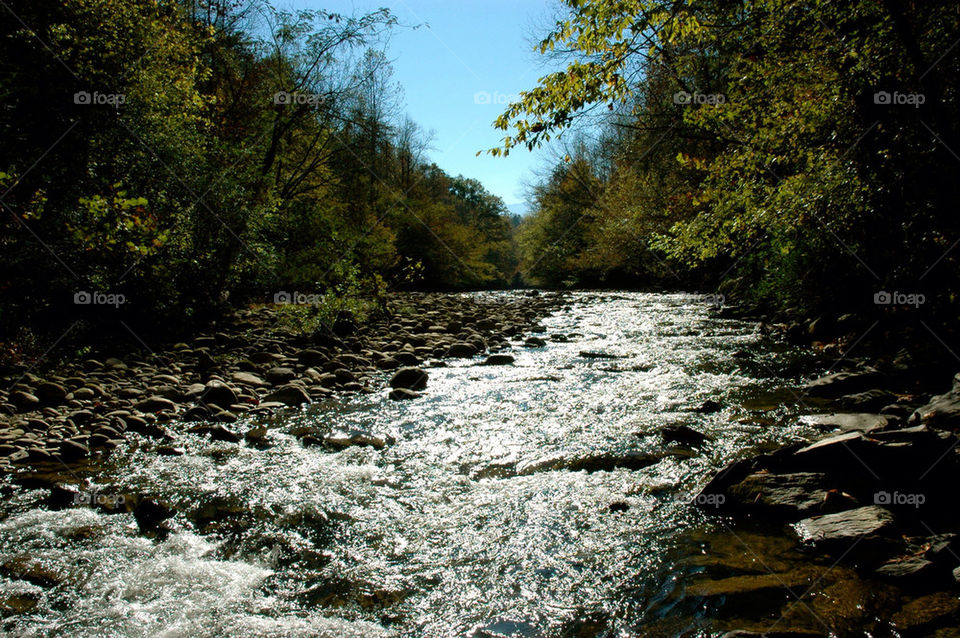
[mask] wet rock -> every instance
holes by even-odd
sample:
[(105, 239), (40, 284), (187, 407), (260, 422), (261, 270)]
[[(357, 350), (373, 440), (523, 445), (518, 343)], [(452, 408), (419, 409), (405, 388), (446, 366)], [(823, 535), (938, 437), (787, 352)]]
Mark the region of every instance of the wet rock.
[(809, 415), (801, 417), (801, 421), (812, 426), (825, 429), (837, 429), (843, 432), (860, 432), (867, 433), (883, 429), (889, 425), (893, 419), (882, 414), (864, 413), (834, 413), (819, 415)]
[(470, 358), (478, 354), (479, 354), (479, 349), (471, 343), (463, 342), (458, 342), (449, 346), (444, 356), (450, 358)]
[(239, 385), (254, 388), (260, 388), (267, 387), (270, 385), (258, 376), (249, 372), (236, 372), (231, 375), (231, 381)]
[(925, 424), (934, 428), (954, 430), (960, 429), (960, 372), (954, 377), (952, 391), (942, 395), (935, 396), (925, 405), (917, 409), (910, 417), (910, 423)]
[(143, 498), (137, 503), (133, 513), (135, 519), (141, 532), (146, 532), (156, 530), (161, 523), (173, 517), (175, 513), (169, 505), (161, 501), (156, 500), (152, 498)]
[(208, 420), (211, 416), (209, 410), (203, 406), (195, 406), (185, 411), (180, 420), (187, 422), (196, 422)]
[(0, 574), (14, 580), (24, 580), (40, 587), (47, 588), (56, 587), (66, 581), (66, 576), (58, 572), (38, 559), (34, 558), (27, 554), (20, 554), (0, 564)]
[(623, 453), (596, 453), (571, 457), (560, 454), (519, 465), (517, 469), (517, 475), (524, 476), (541, 472), (562, 470), (567, 471), (585, 471), (589, 473), (619, 469), (639, 470), (659, 462), (671, 454), (632, 451)]
[(410, 390), (418, 390), (425, 389), (427, 385), (428, 373), (423, 369), (411, 367), (404, 367), (397, 371), (390, 380), (389, 385), (393, 388), (402, 388)]
[(90, 449), (85, 445), (73, 440), (67, 439), (60, 443), (58, 451), (60, 458), (67, 462), (71, 462), (76, 461), (90, 455)]
[(616, 501), (609, 504), (608, 509), (612, 513), (629, 511), (630, 505), (624, 501)]
[(595, 359), (614, 359), (623, 358), (623, 355), (620, 355), (602, 352), (590, 351), (580, 351), (578, 355), (582, 358)]
[(293, 369), (285, 367), (274, 367), (267, 371), (265, 375), (268, 382), (274, 386), (286, 384), (296, 378), (296, 374)]
[(327, 445), (336, 449), (343, 449), (354, 446), (359, 446), (363, 447), (368, 446), (378, 450), (384, 449), (391, 440), (387, 437), (380, 437), (368, 432), (353, 430), (347, 432), (341, 431), (334, 432), (324, 437), (323, 442)]
[(156, 453), (161, 456), (183, 456), (185, 453), (185, 449), (181, 447), (162, 445), (163, 446), (158, 446), (155, 450)]
[(701, 405), (694, 409), (695, 412), (703, 414), (709, 414), (718, 412), (722, 410), (722, 405), (717, 401), (708, 399), (704, 401)]
[(15, 391), (10, 396), (10, 402), (21, 412), (27, 412), (33, 410), (38, 409), (40, 405), (40, 399), (33, 394), (23, 391)]
[(802, 389), (808, 396), (826, 398), (835, 398), (868, 390), (879, 382), (883, 380), (882, 376), (875, 370), (860, 372), (841, 372), (828, 375), (807, 383)]
[(694, 447), (699, 447), (712, 440), (710, 437), (691, 428), (685, 425), (674, 425), (664, 427), (660, 432), (663, 439), (669, 443), (676, 443), (682, 445)]
[(902, 636), (931, 636), (936, 628), (955, 625), (960, 613), (960, 601), (955, 594), (941, 592), (918, 598), (904, 605), (902, 609), (892, 616), (892, 622)]
[(240, 441), (241, 437), (224, 426), (218, 424), (210, 427), (208, 433), (212, 440), (236, 443)]
[(487, 357), (481, 365), (491, 366), (510, 365), (514, 363), (515, 359), (512, 355), (506, 354), (494, 354)]
[(805, 567), (783, 573), (734, 576), (720, 579), (695, 581), (688, 586), (685, 592), (686, 596), (727, 601), (733, 598), (754, 598), (769, 595), (790, 597), (790, 590), (796, 590), (798, 595), (822, 578), (827, 569), (819, 567)]
[(66, 402), (68, 391), (61, 385), (50, 382), (46, 382), (37, 386), (33, 394), (45, 405), (61, 405)]
[(393, 370), (398, 368), (401, 366), (401, 362), (397, 359), (393, 357), (384, 357), (376, 362), (376, 368), (383, 370)]
[(874, 570), (874, 574), (878, 579), (894, 581), (902, 586), (919, 582), (933, 577), (938, 569), (934, 563), (920, 556), (909, 556), (892, 559)]
[(174, 411), (176, 408), (176, 404), (171, 400), (158, 396), (152, 396), (135, 404), (135, 409), (141, 412), (148, 413), (154, 413), (162, 411)]
[(246, 432), (244, 436), (245, 441), (251, 444), (261, 444), (265, 443), (268, 437), (268, 429), (264, 426), (255, 426)]
[(840, 495), (833, 499), (828, 498), (829, 489), (826, 475), (819, 473), (799, 472), (788, 474), (755, 473), (726, 490), (727, 500), (722, 504), (729, 508), (760, 513), (788, 520), (796, 520), (818, 514), (822, 514), (857, 505), (853, 498)]
[(21, 592), (13, 594), (0, 594), (0, 617), (28, 614), (35, 610), (42, 597), (38, 592)]
[(312, 349), (306, 349), (298, 352), (296, 356), (299, 363), (305, 366), (321, 366), (329, 360), (328, 356), (322, 352)]
[(278, 402), (290, 406), (298, 406), (304, 403), (310, 403), (310, 397), (304, 388), (298, 385), (288, 384), (274, 391), (263, 398), (263, 402)]
[(422, 396), (422, 394), (405, 388), (395, 388), (389, 392), (389, 399), (396, 401), (409, 400), (418, 398)]
[(896, 401), (898, 396), (888, 391), (879, 389), (873, 389), (864, 392), (841, 396), (838, 401), (845, 409), (867, 411), (878, 410)]
[(815, 546), (846, 551), (856, 542), (863, 543), (865, 537), (874, 537), (891, 531), (894, 521), (893, 515), (886, 509), (875, 505), (871, 505), (850, 510), (808, 518), (795, 524), (794, 528), (801, 541)]
[(542, 347), (546, 346), (547, 342), (543, 339), (538, 337), (533, 337), (531, 336), (524, 341), (524, 345), (531, 348)]
[(203, 393), (200, 399), (205, 403), (211, 403), (224, 408), (236, 403), (238, 400), (236, 392), (224, 382), (215, 379), (207, 382)]

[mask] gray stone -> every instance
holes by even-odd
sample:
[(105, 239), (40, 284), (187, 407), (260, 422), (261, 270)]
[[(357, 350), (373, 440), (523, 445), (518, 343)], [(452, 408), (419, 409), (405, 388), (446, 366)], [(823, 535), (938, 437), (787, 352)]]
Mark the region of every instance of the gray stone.
[(801, 417), (801, 422), (815, 427), (827, 429), (837, 429), (843, 432), (862, 432), (866, 433), (886, 428), (892, 419), (882, 414), (864, 413), (834, 413), (832, 414), (808, 415)]
[(893, 516), (888, 510), (875, 505), (871, 505), (841, 512), (808, 518), (795, 524), (794, 528), (802, 541), (816, 545), (832, 543), (842, 543), (851, 544), (862, 537), (880, 534), (887, 531), (892, 527), (894, 520)]

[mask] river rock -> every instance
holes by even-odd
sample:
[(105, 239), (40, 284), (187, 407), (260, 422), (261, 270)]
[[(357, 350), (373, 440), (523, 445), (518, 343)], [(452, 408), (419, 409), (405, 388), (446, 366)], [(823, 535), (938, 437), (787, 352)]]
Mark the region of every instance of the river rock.
[(268, 382), (274, 386), (286, 384), (296, 378), (296, 374), (293, 369), (286, 367), (281, 367), (277, 366), (267, 371), (265, 375)]
[(401, 366), (401, 362), (397, 359), (391, 356), (388, 356), (381, 359), (376, 362), (376, 368), (383, 370), (393, 370), (398, 368)]
[(952, 390), (946, 394), (935, 396), (925, 405), (917, 409), (910, 417), (910, 422), (925, 424), (931, 427), (952, 430), (960, 430), (960, 372), (954, 377)]
[(90, 455), (90, 449), (85, 445), (73, 440), (68, 439), (61, 442), (58, 453), (61, 459), (68, 462), (76, 461)]
[(163, 397), (157, 396), (152, 396), (135, 404), (135, 409), (141, 412), (148, 413), (154, 413), (162, 411), (174, 411), (177, 405), (172, 401)]
[(25, 553), (5, 560), (0, 566), (0, 574), (15, 580), (24, 580), (40, 587), (47, 588), (55, 587), (66, 581), (66, 577), (41, 561)]
[(515, 359), (512, 355), (506, 354), (494, 354), (487, 357), (481, 365), (489, 366), (510, 365), (514, 363)]
[[(236, 443), (240, 441), (241, 437), (236, 433), (219, 424), (209, 427), (208, 434), (212, 440)], [(234, 422), (237, 417), (233, 417)]]
[(934, 563), (920, 556), (907, 556), (893, 559), (880, 566), (873, 572), (876, 577), (880, 579), (893, 581), (901, 585), (907, 585), (928, 579), (935, 575), (937, 567)]
[(263, 402), (278, 402), (290, 406), (298, 406), (304, 403), (310, 403), (310, 396), (303, 387), (293, 384), (288, 384), (274, 391), (263, 398)]
[(542, 347), (546, 346), (546, 341), (541, 338), (532, 336), (527, 338), (524, 342), (524, 346), (533, 348)]
[(890, 531), (894, 522), (893, 515), (887, 509), (874, 505), (870, 505), (850, 510), (803, 519), (793, 526), (801, 541), (818, 546), (839, 546), (843, 551), (863, 537), (876, 536)]
[(812, 381), (803, 386), (802, 391), (806, 394), (813, 397), (830, 398), (836, 398), (847, 395), (868, 390), (882, 380), (882, 377), (875, 369), (861, 372), (841, 372), (827, 375)]
[(802, 422), (815, 427), (826, 429), (837, 429), (843, 432), (859, 432), (868, 433), (886, 428), (894, 419), (885, 415), (869, 413), (832, 413), (834, 414), (809, 415), (801, 417)]
[(391, 390), (388, 396), (390, 400), (398, 401), (416, 399), (423, 395), (419, 393), (405, 388), (396, 388)]
[(672, 425), (662, 428), (660, 433), (664, 441), (692, 447), (699, 447), (712, 440), (710, 437), (691, 428), (685, 425)]
[(479, 354), (479, 349), (471, 343), (465, 342), (458, 342), (449, 346), (444, 355), (445, 357), (452, 358), (470, 358), (478, 354)]
[(898, 399), (897, 395), (885, 390), (877, 389), (871, 389), (860, 393), (845, 395), (839, 398), (838, 402), (844, 409), (867, 411), (878, 410), (894, 402)]
[[(893, 615), (891, 620), (900, 634), (906, 637), (941, 636), (933, 630), (942, 627), (955, 625), (960, 614), (960, 601), (954, 593), (940, 592), (917, 598), (903, 606), (901, 610)], [(944, 637), (957, 634), (946, 633)]]
[(45, 405), (60, 405), (66, 402), (68, 392), (62, 385), (50, 382), (44, 382), (37, 386), (33, 394)]
[(38, 397), (30, 393), (23, 391), (15, 391), (10, 396), (10, 402), (21, 412), (27, 412), (39, 408), (41, 402)]
[(163, 502), (150, 498), (143, 498), (136, 504), (133, 514), (141, 532), (146, 532), (156, 530), (161, 523), (166, 520), (173, 517), (175, 513), (169, 505)]
[(267, 387), (270, 385), (260, 377), (250, 372), (235, 372), (230, 377), (233, 382), (239, 385), (254, 388), (260, 388)]
[(296, 356), (299, 363), (302, 365), (310, 367), (315, 366), (321, 366), (329, 360), (328, 356), (322, 352), (312, 349), (306, 349), (298, 352)]
[(419, 390), (427, 388), (428, 374), (424, 369), (411, 367), (405, 367), (398, 370), (390, 379), (389, 384), (392, 388), (402, 388), (410, 390)]
[(348, 432), (340, 431), (331, 433), (323, 438), (323, 442), (329, 446), (338, 449), (343, 449), (353, 446), (368, 446), (378, 450), (384, 449), (390, 441), (387, 437), (380, 437), (367, 432), (352, 430)]
[(659, 462), (670, 454), (631, 451), (623, 453), (608, 453), (602, 452), (570, 457), (563, 454), (559, 454), (522, 464), (517, 469), (517, 475), (524, 476), (540, 472), (561, 470), (570, 471), (585, 471), (589, 473), (619, 469), (639, 470)]
[(205, 389), (201, 397), (203, 402), (214, 404), (222, 408), (226, 408), (238, 402), (236, 391), (223, 382), (215, 379), (207, 382)]

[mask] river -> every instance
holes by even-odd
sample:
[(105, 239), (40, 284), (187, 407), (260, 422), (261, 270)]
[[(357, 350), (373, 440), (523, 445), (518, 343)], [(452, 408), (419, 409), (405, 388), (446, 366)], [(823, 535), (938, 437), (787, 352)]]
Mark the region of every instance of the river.
[[(143, 537), (130, 515), (109, 515), (85, 506), (52, 511), (37, 505), (43, 492), (6, 488), (0, 523), (0, 561), (27, 554), (68, 578), (55, 587), (1, 579), (0, 596), (32, 596), (39, 601), (33, 612), (5, 618), (2, 629), (15, 636), (276, 636), (521, 637), (713, 634), (718, 607), (684, 595), (687, 584), (705, 570), (703, 537), (725, 525), (690, 504), (700, 485), (731, 460), (811, 434), (792, 417), (790, 387), (817, 365), (808, 354), (762, 337), (756, 324), (712, 317), (708, 305), (692, 294), (574, 293), (569, 306), (544, 319), (546, 348), (513, 347), (513, 366), (478, 366), (479, 360), (459, 360), (431, 370), (427, 395), (414, 401), (389, 402), (385, 392), (331, 400), (270, 419), (269, 445), (260, 448), (178, 435), (185, 456), (158, 456), (133, 444), (116, 452), (94, 480), (101, 493), (162, 495), (179, 512), (174, 533), (162, 539)], [(572, 459), (595, 453), (663, 452), (662, 426), (685, 424), (714, 438), (697, 452), (671, 455), (646, 468), (588, 472), (550, 469), (543, 459)], [(383, 450), (356, 446), (339, 452), (303, 446), (287, 432), (300, 425), (367, 430), (396, 440)], [(721, 410), (706, 414), (693, 410), (707, 400), (719, 401)], [(584, 350), (608, 357), (584, 357)]]

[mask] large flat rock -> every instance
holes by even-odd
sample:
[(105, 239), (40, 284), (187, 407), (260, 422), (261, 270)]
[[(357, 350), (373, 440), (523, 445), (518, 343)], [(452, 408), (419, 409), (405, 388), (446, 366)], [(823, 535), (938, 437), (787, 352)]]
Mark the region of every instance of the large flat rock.
[(893, 516), (888, 510), (875, 505), (871, 505), (841, 512), (808, 518), (795, 524), (794, 528), (802, 541), (816, 545), (822, 544), (845, 543), (851, 544), (864, 537), (877, 535), (889, 530), (893, 526), (894, 520)]
[(843, 432), (860, 432), (867, 433), (882, 429), (889, 425), (892, 418), (886, 415), (869, 413), (833, 413), (829, 414), (807, 415), (800, 418), (801, 422), (816, 427), (826, 429), (837, 429)]

